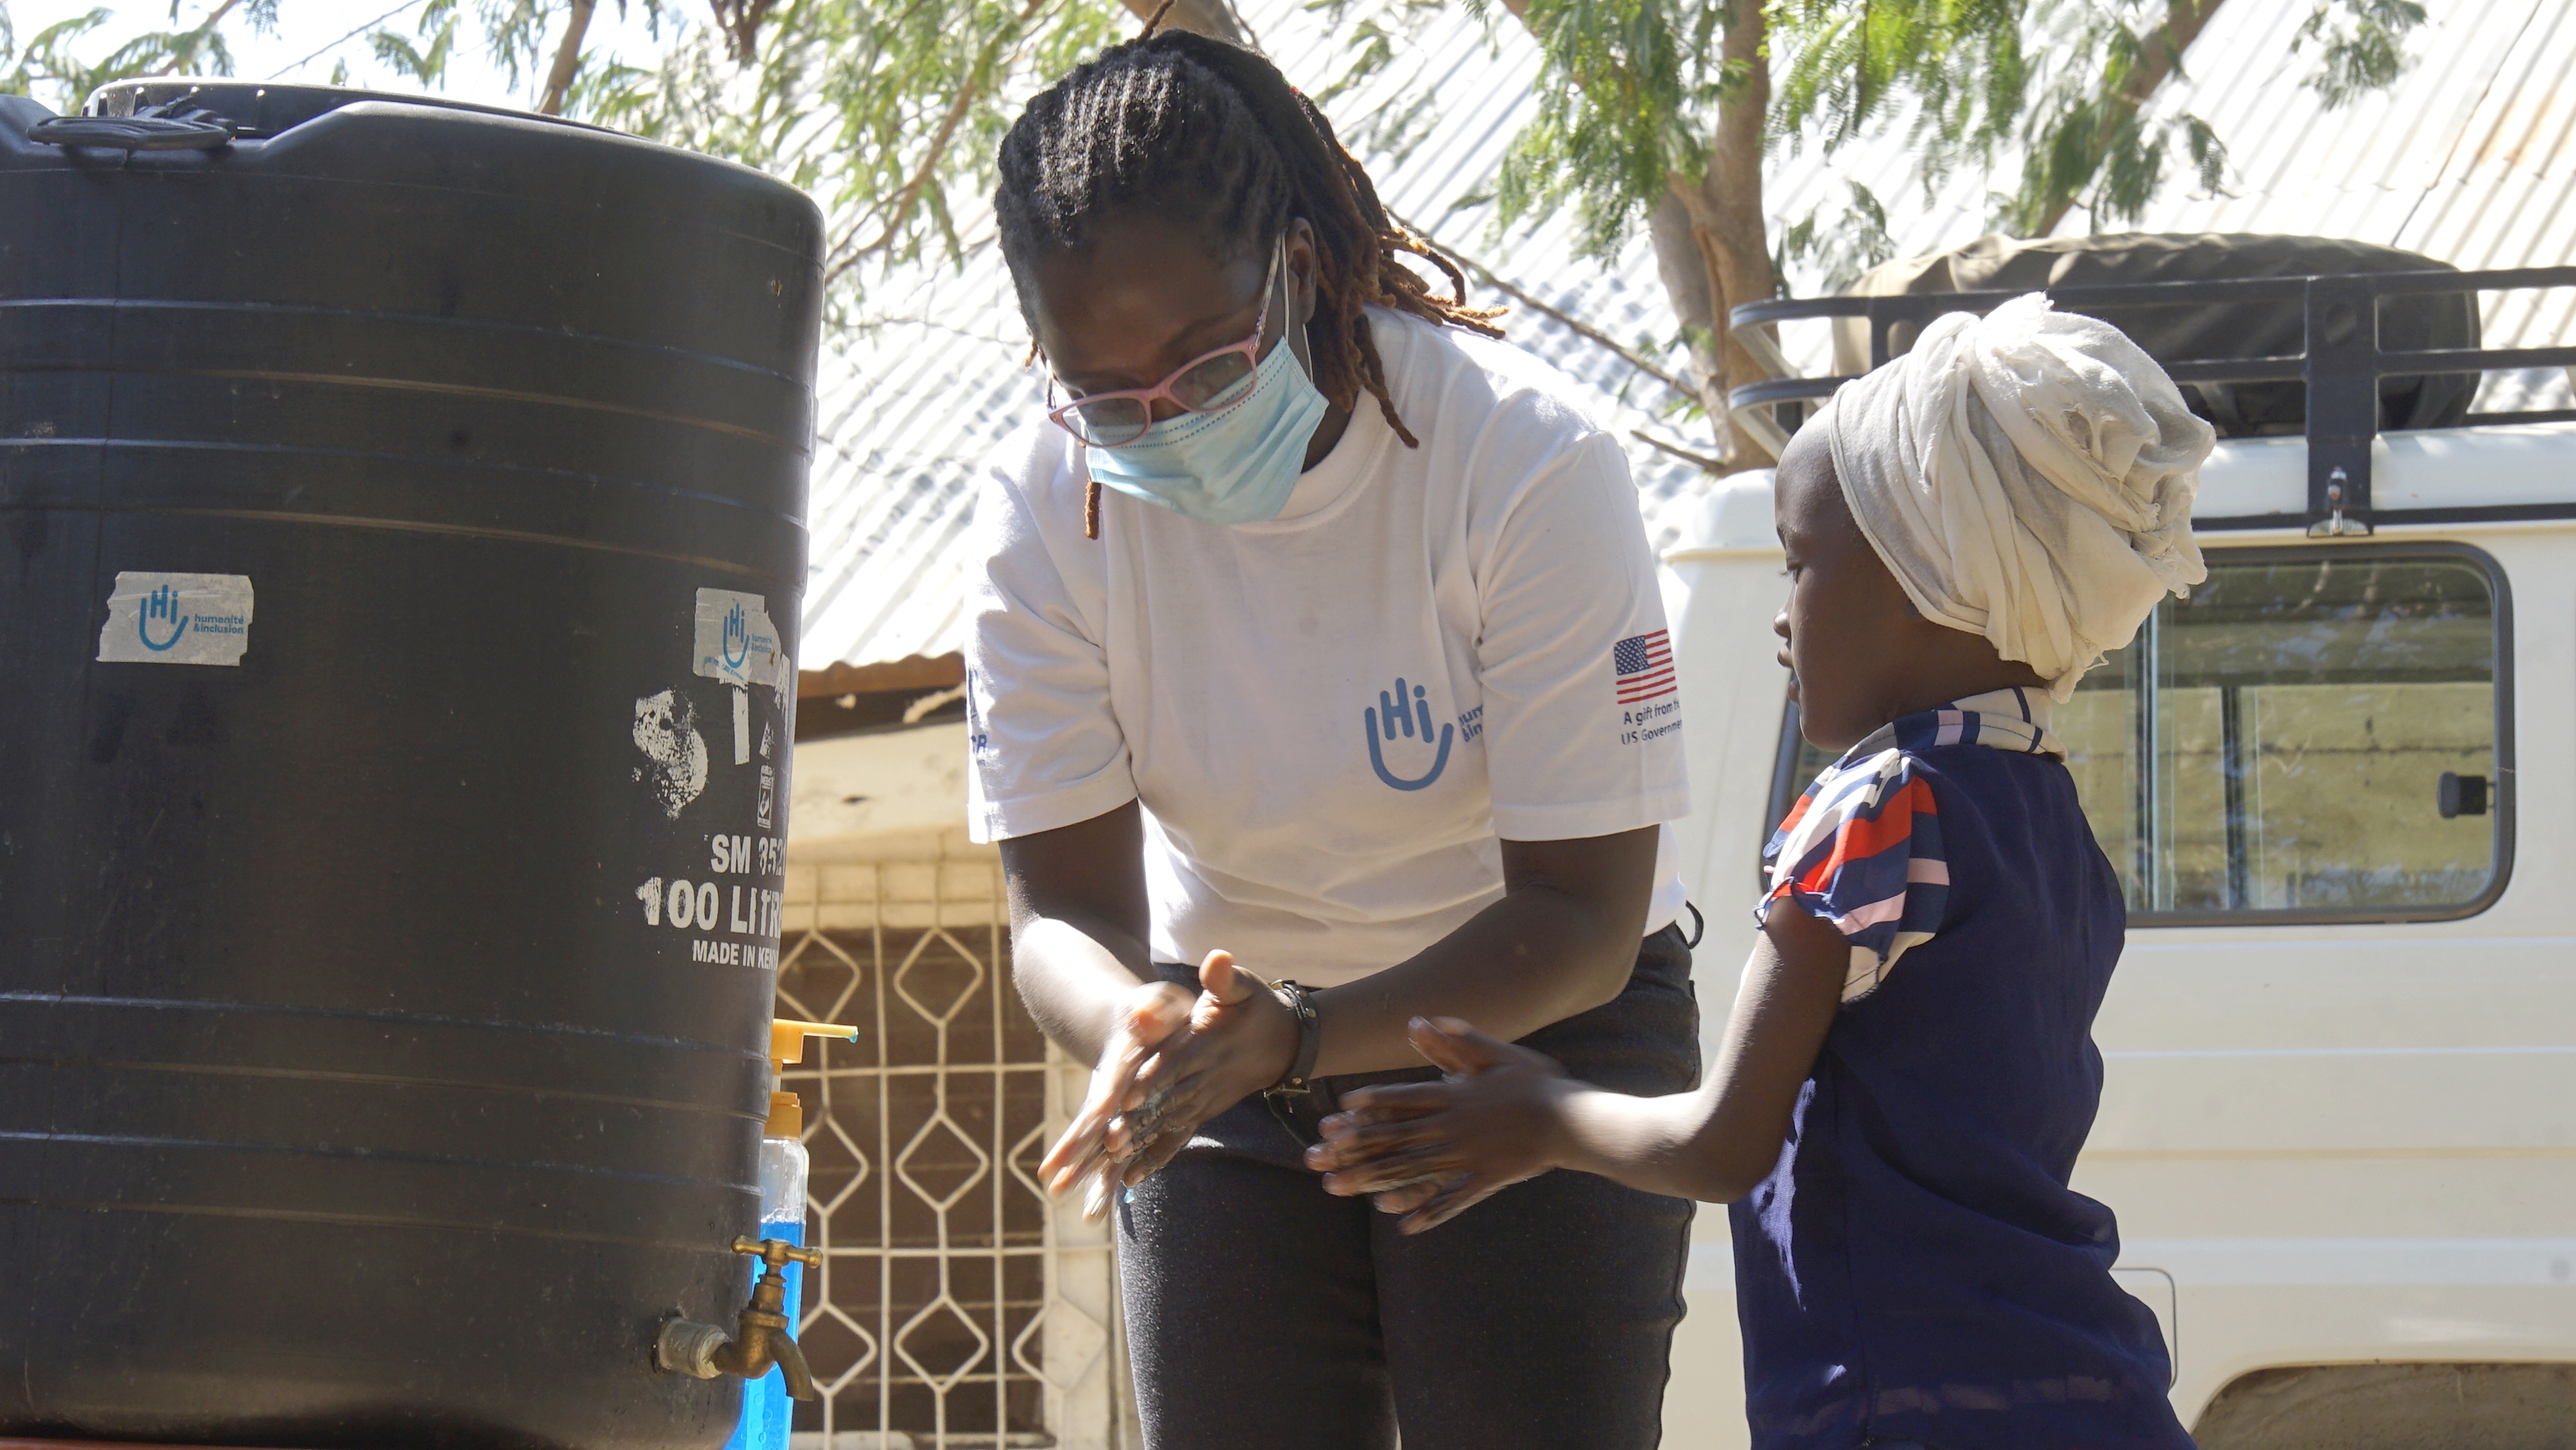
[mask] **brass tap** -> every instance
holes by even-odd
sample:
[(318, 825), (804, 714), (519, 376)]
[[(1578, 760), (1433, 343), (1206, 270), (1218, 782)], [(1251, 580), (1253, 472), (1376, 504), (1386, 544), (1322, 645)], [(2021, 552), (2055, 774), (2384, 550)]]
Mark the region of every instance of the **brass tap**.
[(720, 1327), (679, 1319), (667, 1321), (658, 1339), (656, 1359), (662, 1369), (708, 1379), (729, 1375), (757, 1382), (775, 1365), (783, 1376), (791, 1399), (813, 1402), (818, 1396), (784, 1309), (784, 1266), (791, 1261), (819, 1268), (823, 1254), (779, 1240), (736, 1239), (730, 1244), (733, 1252), (761, 1259), (766, 1266), (738, 1317), (737, 1332), (729, 1337)]

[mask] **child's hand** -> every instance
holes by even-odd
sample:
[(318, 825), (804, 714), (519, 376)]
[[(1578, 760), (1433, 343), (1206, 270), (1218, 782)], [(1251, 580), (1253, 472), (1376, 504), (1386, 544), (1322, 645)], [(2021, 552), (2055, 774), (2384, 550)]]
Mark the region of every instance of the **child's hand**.
[(1342, 1196), (1376, 1195), (1379, 1208), (1403, 1215), (1400, 1231), (1415, 1234), (1436, 1226), (1499, 1190), (1556, 1167), (1562, 1155), (1558, 1105), (1577, 1087), (1556, 1062), (1538, 1052), (1492, 1039), (1458, 1018), (1415, 1019), (1407, 1035), (1416, 1048), (1448, 1076), (1444, 1082), (1359, 1089), (1343, 1098), (1344, 1110), (1322, 1121), (1324, 1142), (1306, 1151), (1306, 1165), (1324, 1173), (1326, 1191)]

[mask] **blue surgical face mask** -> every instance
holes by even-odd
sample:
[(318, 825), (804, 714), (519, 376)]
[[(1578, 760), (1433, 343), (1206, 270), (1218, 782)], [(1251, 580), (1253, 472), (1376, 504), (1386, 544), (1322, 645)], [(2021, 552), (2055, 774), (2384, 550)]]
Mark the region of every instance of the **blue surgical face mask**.
[(1202, 521), (1230, 525), (1273, 520), (1285, 506), (1303, 470), (1307, 447), (1328, 406), (1285, 338), (1259, 363), (1248, 397), (1221, 412), (1184, 414), (1155, 423), (1137, 441), (1120, 447), (1085, 449), (1090, 476), (1108, 488)]

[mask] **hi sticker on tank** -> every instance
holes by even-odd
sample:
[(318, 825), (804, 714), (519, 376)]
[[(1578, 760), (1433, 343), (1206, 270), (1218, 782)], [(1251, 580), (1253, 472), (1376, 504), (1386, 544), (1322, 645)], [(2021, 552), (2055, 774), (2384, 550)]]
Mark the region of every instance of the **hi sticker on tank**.
[(741, 688), (785, 686), (784, 673), (790, 673), (777, 629), (765, 609), (765, 596), (701, 587), (695, 596), (693, 673)]
[(99, 638), (97, 661), (238, 666), (247, 648), (254, 598), (252, 580), (237, 575), (119, 571), (107, 602), (108, 616)]

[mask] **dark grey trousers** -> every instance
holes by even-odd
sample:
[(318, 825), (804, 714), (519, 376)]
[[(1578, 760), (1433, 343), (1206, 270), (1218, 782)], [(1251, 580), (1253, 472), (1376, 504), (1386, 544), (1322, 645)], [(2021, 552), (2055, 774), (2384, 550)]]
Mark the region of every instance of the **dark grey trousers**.
[[(1364, 1199), (1332, 1198), (1301, 1162), (1302, 1143), (1343, 1092), (1370, 1083), (1436, 1078), (1424, 1069), (1320, 1079), (1289, 1131), (1257, 1096), (1214, 1118), (1171, 1164), (1117, 1204), (1118, 1262), (1137, 1402), (1148, 1450), (1385, 1450), (1401, 1435), (1404, 1450), (1622, 1450), (1656, 1446), (1694, 1203), (1626, 1189), (1594, 1175), (1557, 1171), (1505, 1190), (1430, 1233), (1405, 1237)], [(1580, 1078), (1631, 1094), (1662, 1095), (1691, 1089), (1698, 1075), (1697, 1015), (1684, 936), (1670, 927), (1644, 941), (1633, 978), (1617, 1000), (1524, 1038)]]

